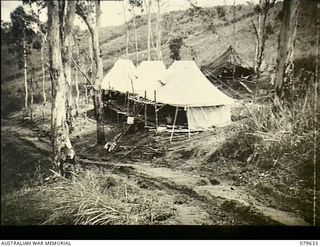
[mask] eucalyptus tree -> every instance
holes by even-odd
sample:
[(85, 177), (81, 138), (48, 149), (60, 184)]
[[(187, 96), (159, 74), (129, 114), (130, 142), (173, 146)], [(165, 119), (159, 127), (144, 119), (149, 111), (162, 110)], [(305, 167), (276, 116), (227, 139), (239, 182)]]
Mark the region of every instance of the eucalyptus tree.
[[(44, 53), (47, 40), (46, 35), (47, 23), (41, 21), (40, 18), (40, 14), (47, 6), (47, 2), (45, 1), (33, 0), (23, 0), (23, 4), (25, 5), (29, 5), (30, 9), (30, 14), (34, 17), (33, 21), (29, 23), (30, 28), (34, 31), (37, 36), (36, 38), (36, 42), (37, 46), (36, 49), (40, 48), (41, 56), (41, 60), (42, 82), (42, 96), (43, 100), (42, 107), (42, 118), (44, 123), (45, 117), (45, 110), (47, 99), (45, 89), (45, 62)], [(39, 42), (37, 42), (40, 38), (40, 45)]]
[(94, 1), (87, 0), (89, 1), (78, 1), (76, 7), (77, 13), (83, 20), (86, 24), (90, 33), (91, 38), (94, 66), (92, 73), (92, 77), (94, 80), (93, 86), (94, 92), (94, 102), (95, 116), (97, 124), (97, 145), (105, 145), (104, 118), (104, 112), (103, 108), (102, 95), (101, 84), (103, 77), (103, 71), (102, 56), (99, 41), (99, 30), (101, 19), (101, 11), (100, 0)]
[(132, 12), (133, 16), (133, 21), (134, 35), (135, 41), (136, 59), (136, 63), (138, 63), (139, 59), (138, 54), (139, 50), (138, 45), (137, 26), (136, 28), (136, 16), (135, 9), (138, 8), (142, 8), (143, 0), (129, 0), (129, 3), (131, 7), (131, 8), (128, 10)]
[(35, 35), (34, 31), (30, 27), (29, 23), (35, 20), (33, 16), (26, 13), (26, 12), (22, 6), (18, 6), (10, 15), (11, 19), (11, 45), (14, 49), (11, 49), (16, 55), (17, 60), (19, 68), (23, 67), (24, 73), (24, 83), (25, 95), (24, 106), (26, 111), (28, 108), (28, 81), (27, 68), (28, 70), (27, 59), (30, 53), (32, 42)]
[(65, 165), (68, 160), (76, 158), (69, 136), (69, 126), (66, 117), (66, 97), (68, 74), (71, 58), (72, 43), (68, 41), (73, 27), (76, 5), (76, 1), (63, 1), (53, 0), (47, 2), (48, 16), (48, 36), (49, 58), (49, 69), (52, 85), (52, 117), (51, 121), (53, 150), (53, 159), (54, 169), (63, 173), (65, 169)]
[(156, 39), (156, 48), (157, 52), (158, 60), (162, 60), (161, 42), (161, 9), (161, 5), (160, 0), (156, 0), (157, 6), (156, 23), (156, 34), (157, 32)]
[(293, 59), (294, 44), (296, 35), (298, 12), (300, 4), (301, 5), (300, 0), (284, 0), (282, 10), (282, 22), (279, 36), (278, 45), (278, 51), (276, 68), (275, 87), (275, 97), (276, 103), (279, 103), (285, 99), (285, 87), (289, 84), (290, 80), (290, 74), (292, 73), (293, 65)]
[(258, 15), (258, 22), (256, 25), (252, 19), (252, 23), (254, 30), (256, 39), (255, 52), (255, 72), (258, 78), (260, 77), (261, 69), (260, 70), (264, 57), (265, 50), (265, 46), (269, 33), (270, 35), (270, 26), (267, 25), (267, 20), (268, 14), (270, 10), (275, 4), (276, 0), (259, 0), (259, 4), (255, 6), (255, 11)]

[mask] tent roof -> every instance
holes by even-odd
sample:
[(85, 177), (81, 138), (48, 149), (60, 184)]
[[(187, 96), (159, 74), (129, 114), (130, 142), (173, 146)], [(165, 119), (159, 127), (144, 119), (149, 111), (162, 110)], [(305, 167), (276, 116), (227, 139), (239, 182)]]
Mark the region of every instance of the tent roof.
[(101, 85), (101, 88), (107, 90), (111, 90), (118, 91), (124, 93), (128, 92), (132, 92), (132, 84), (131, 80), (132, 80), (136, 71), (136, 68), (132, 62), (133, 61), (122, 59), (118, 59), (112, 68), (104, 78)]
[(198, 67), (194, 61), (175, 61), (167, 71), (167, 75), (164, 80), (165, 85), (160, 87), (157, 91), (157, 101), (162, 103), (180, 106), (204, 106), (227, 105), (233, 103), (233, 99), (229, 97), (216, 88), (203, 74)]
[(134, 82), (134, 92), (139, 94), (140, 96), (144, 97), (144, 92), (147, 91), (147, 97), (153, 99), (154, 95), (154, 90), (158, 90), (162, 83), (163, 78), (166, 76), (167, 70), (163, 62), (161, 61), (142, 61), (136, 70)]
[(204, 66), (201, 67), (204, 69), (210, 71), (210, 73), (214, 74), (218, 74), (221, 69), (228, 67), (230, 67), (230, 65), (239, 67), (243, 67), (245, 69), (249, 67), (246, 64), (232, 46), (229, 46), (229, 48), (212, 62)]
[(233, 48), (232, 46), (228, 46), (230, 47), (222, 54), (218, 57), (210, 64), (212, 67), (216, 67), (227, 63), (237, 64), (238, 65), (242, 64), (242, 62), (239, 56)]

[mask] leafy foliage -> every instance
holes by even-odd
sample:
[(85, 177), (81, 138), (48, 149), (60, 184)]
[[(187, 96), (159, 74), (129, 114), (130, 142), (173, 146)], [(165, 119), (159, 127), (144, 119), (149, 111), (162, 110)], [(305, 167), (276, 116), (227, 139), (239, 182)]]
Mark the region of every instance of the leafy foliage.
[(129, 4), (133, 7), (136, 7), (141, 8), (143, 3), (143, 0), (129, 0)]
[(216, 8), (218, 16), (218, 18), (223, 19), (221, 18), (225, 18), (226, 14), (226, 10), (221, 6), (217, 6)]
[(31, 45), (36, 34), (30, 26), (30, 22), (31, 23), (36, 21), (36, 18), (34, 16), (27, 14), (22, 6), (18, 6), (10, 15), (11, 19), (11, 27), (10, 34), (11, 32), (10, 39), (11, 37), (9, 44), (10, 44), (12, 49), (10, 50), (13, 51), (16, 55), (17, 59), (20, 69), (23, 65), (23, 44), (24, 40), (26, 42), (27, 54), (30, 54), (30, 45)]
[(5, 22), (1, 20), (1, 44), (9, 44), (12, 38), (11, 37), (11, 23), (9, 22)]
[(170, 53), (170, 58), (174, 60), (179, 60), (181, 59), (180, 55), (180, 51), (183, 44), (184, 44), (183, 42), (183, 38), (181, 37), (177, 37), (179, 38), (172, 39), (169, 45)]

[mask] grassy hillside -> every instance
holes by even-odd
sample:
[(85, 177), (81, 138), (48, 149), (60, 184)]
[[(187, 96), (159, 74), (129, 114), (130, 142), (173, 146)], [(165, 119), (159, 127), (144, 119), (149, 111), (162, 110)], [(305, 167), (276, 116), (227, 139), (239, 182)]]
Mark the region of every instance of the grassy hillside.
[[(295, 100), (289, 106), (277, 107), (260, 104), (240, 104), (232, 109), (233, 125), (188, 135), (175, 134), (171, 143), (171, 133), (165, 132), (154, 133), (131, 129), (123, 135), (112, 152), (96, 145), (96, 122), (91, 120), (93, 116), (92, 105), (88, 107), (81, 91), (80, 108), (80, 117), (76, 119), (74, 129), (70, 135), (77, 157), (72, 180), (67, 180), (57, 174), (50, 173), (52, 144), (50, 140), (50, 104), (46, 105), (45, 118), (43, 122), (41, 105), (36, 106), (33, 120), (25, 119), (22, 110), (6, 119), (2, 118), (1, 137), (2, 164), (1, 183), (1, 224), (18, 225), (47, 224), (72, 224), (89, 225), (122, 224), (261, 225), (300, 225), (311, 224), (313, 220), (313, 190), (314, 154), (319, 158), (320, 148), (314, 146), (313, 138), (315, 130), (319, 131), (319, 119), (314, 123), (315, 112), (313, 95)], [(163, 14), (163, 28), (162, 49), (166, 65), (171, 65), (168, 44), (174, 37), (183, 37), (182, 59), (195, 59), (199, 66), (206, 65), (227, 49), (233, 42), (232, 7), (222, 6), (214, 8), (191, 9)], [(2, 46), (1, 69), (1, 115), (22, 109), (24, 99), (23, 72), (18, 66), (14, 56), (8, 52), (8, 47)], [(309, 1), (301, 7), (295, 53), (298, 71), (302, 65), (312, 71), (316, 45), (314, 40), (315, 26), (315, 1)], [(237, 6), (236, 17), (235, 48), (248, 65), (252, 65), (254, 53), (254, 35), (251, 21), (256, 19), (252, 5)], [(101, 44), (105, 74), (119, 57), (125, 57), (126, 30), (124, 26), (101, 28)], [(271, 33), (266, 48), (266, 61), (263, 68), (266, 72), (275, 61), (281, 16), (281, 2), (270, 12), (269, 21)], [(146, 16), (137, 19), (139, 42), (139, 61), (146, 58), (147, 36)], [(40, 56), (38, 52), (32, 54), (30, 61), (35, 68), (39, 87), (35, 87), (35, 103), (41, 103), (41, 83)], [(108, 143), (121, 133), (124, 127), (122, 122), (114, 123), (105, 124), (106, 138)], [(130, 21), (130, 57), (136, 64), (132, 25)], [(47, 70), (46, 79), (47, 100), (50, 101), (50, 79)], [(86, 48), (90, 36), (84, 35), (81, 45)], [(221, 15), (221, 8), (225, 10), (225, 16)], [(151, 57), (157, 59), (154, 50)], [(88, 119), (81, 116), (88, 115)]]
[[(181, 51), (181, 60), (195, 59), (196, 63), (200, 66), (206, 65), (226, 50), (229, 46), (233, 44), (233, 15), (232, 6), (217, 6), (210, 8), (190, 9), (183, 11), (177, 11), (166, 13), (162, 15), (162, 45), (163, 59), (166, 65), (170, 65), (172, 61), (169, 56), (169, 41), (176, 37), (183, 37), (183, 45)], [(299, 18), (299, 24), (297, 33), (295, 54), (296, 58), (302, 65), (308, 69), (312, 69), (313, 54), (315, 54), (316, 44), (314, 37), (315, 29), (316, 1), (308, 0), (303, 3)], [(254, 5), (238, 5), (236, 8), (235, 31), (235, 48), (242, 57), (245, 63), (252, 66), (253, 62), (255, 41), (252, 20), (257, 21), (257, 15), (253, 13)], [(2, 56), (1, 61), (1, 81), (2, 107), (9, 102), (8, 98), (13, 98), (18, 101), (20, 93), (23, 97), (23, 70), (18, 68), (15, 55), (9, 53), (7, 46), (2, 46), (1, 49)], [(110, 69), (115, 61), (120, 57), (125, 57), (126, 35), (126, 29), (124, 25), (116, 27), (106, 27), (101, 29), (100, 34), (100, 40), (105, 74)], [(269, 13), (268, 22), (271, 32), (266, 45), (265, 62), (261, 68), (267, 71), (275, 63), (277, 47), (277, 42), (281, 21), (281, 13), (282, 3), (278, 2), (275, 6)], [(146, 59), (147, 55), (147, 16), (138, 16), (137, 21), (137, 26), (139, 53), (139, 61)], [(129, 58), (136, 63), (133, 25), (132, 20), (128, 23), (130, 29), (129, 46)], [(31, 58), (31, 62), (36, 69), (36, 76), (39, 83), (41, 79), (40, 62), (40, 55), (36, 51)], [(152, 27), (155, 47), (155, 16), (152, 16)], [(83, 47), (88, 46), (86, 34), (81, 43)], [(41, 88), (37, 89), (36, 97), (41, 98)], [(50, 93), (50, 83), (48, 79), (46, 87), (49, 95)], [(152, 59), (157, 59), (155, 50), (152, 50)], [(225, 12), (225, 16), (221, 15), (221, 12)]]
[[(213, 60), (227, 49), (233, 42), (233, 23), (232, 6), (222, 6), (226, 13), (225, 17), (219, 17), (217, 7), (212, 8), (190, 9), (183, 11), (175, 11), (163, 15), (162, 31), (162, 49), (164, 56), (164, 62), (168, 65), (172, 62), (169, 56), (168, 41), (175, 37), (181, 36), (185, 45), (182, 49), (182, 59), (192, 59), (192, 53), (196, 54), (195, 59), (199, 66), (203, 65)], [(240, 5), (236, 7), (235, 33), (236, 49), (250, 66), (253, 62), (255, 38), (252, 26), (251, 20), (257, 21), (257, 17), (253, 12), (253, 5)], [(315, 53), (315, 39), (314, 41), (316, 11), (315, 7), (316, 1), (305, 1), (300, 13), (296, 44), (296, 58), (307, 57)], [(104, 62), (106, 70), (120, 56), (125, 56), (125, 29), (122, 25), (121, 27), (113, 30), (109, 28), (105, 28), (101, 30), (101, 39)], [(267, 66), (274, 62), (276, 57), (277, 41), (280, 27), (282, 2), (279, 2), (269, 13), (268, 20), (272, 33), (269, 38), (266, 46), (266, 64)], [(138, 35), (140, 55), (138, 59), (142, 60), (146, 58), (147, 38), (147, 24), (146, 17), (144, 16), (138, 20)], [(130, 31), (130, 58), (135, 61), (134, 40), (133, 31)], [(130, 21), (129, 25), (132, 30), (132, 24)], [(156, 59), (155, 52), (152, 59)], [(151, 24), (155, 27), (155, 21)]]

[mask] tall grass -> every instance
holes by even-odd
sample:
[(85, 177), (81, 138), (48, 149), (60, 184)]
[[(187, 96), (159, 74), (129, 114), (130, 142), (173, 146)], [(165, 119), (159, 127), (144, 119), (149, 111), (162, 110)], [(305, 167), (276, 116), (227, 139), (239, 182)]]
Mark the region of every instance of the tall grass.
[[(256, 108), (252, 110), (249, 110), (249, 123), (246, 134), (254, 136), (256, 141), (254, 153), (257, 157), (256, 160), (257, 164), (269, 168), (273, 167), (282, 162), (284, 166), (291, 169), (296, 168), (297, 173), (307, 176), (311, 175), (312, 169), (313, 145), (312, 133), (313, 135), (313, 122), (314, 110), (312, 107), (312, 99), (308, 102), (298, 101), (293, 103), (289, 106), (281, 106), (277, 108), (270, 106)], [(315, 127), (319, 130), (319, 125)]]
[(315, 114), (319, 119), (319, 112), (314, 112), (313, 106), (314, 100), (313, 96), (308, 98), (295, 101), (289, 105), (276, 107), (272, 105), (256, 105), (246, 106), (245, 109), (247, 118), (241, 120), (240, 127), (234, 130), (234, 134), (230, 136), (220, 149), (213, 154), (208, 160), (208, 163), (213, 162), (218, 162), (235, 167), (239, 167), (239, 171), (246, 169), (250, 171), (248, 175), (240, 174), (234, 175), (237, 177), (246, 177), (253, 190), (257, 191), (256, 196), (263, 195), (264, 200), (268, 198), (278, 201), (277, 206), (281, 205), (285, 210), (296, 210), (302, 213), (305, 218), (311, 222), (312, 216), (313, 172), (313, 159), (314, 151), (319, 158), (320, 153), (320, 149), (314, 150), (313, 135), (315, 127), (319, 132), (320, 125), (314, 126), (313, 119)]
[(74, 178), (72, 182), (68, 180), (62, 180), (55, 186), (50, 186), (46, 192), (48, 201), (44, 200), (41, 207), (52, 212), (43, 224), (65, 224), (88, 225), (102, 225), (145, 224), (160, 224), (174, 215), (173, 209), (169, 207), (167, 203), (159, 201), (149, 193), (143, 194), (136, 193), (135, 188), (114, 177), (100, 174), (91, 170), (88, 170)]
[(117, 176), (104, 173), (94, 170), (87, 170), (76, 175), (71, 181), (57, 175), (45, 184), (40, 186), (32, 187), (26, 187), (11, 195), (7, 195), (2, 202), (2, 214), (1, 223), (7, 225), (84, 225), (124, 225), (147, 224), (170, 224), (174, 219), (175, 214), (174, 210), (173, 203), (164, 199), (160, 200), (156, 191), (141, 191), (136, 185), (127, 183)]

